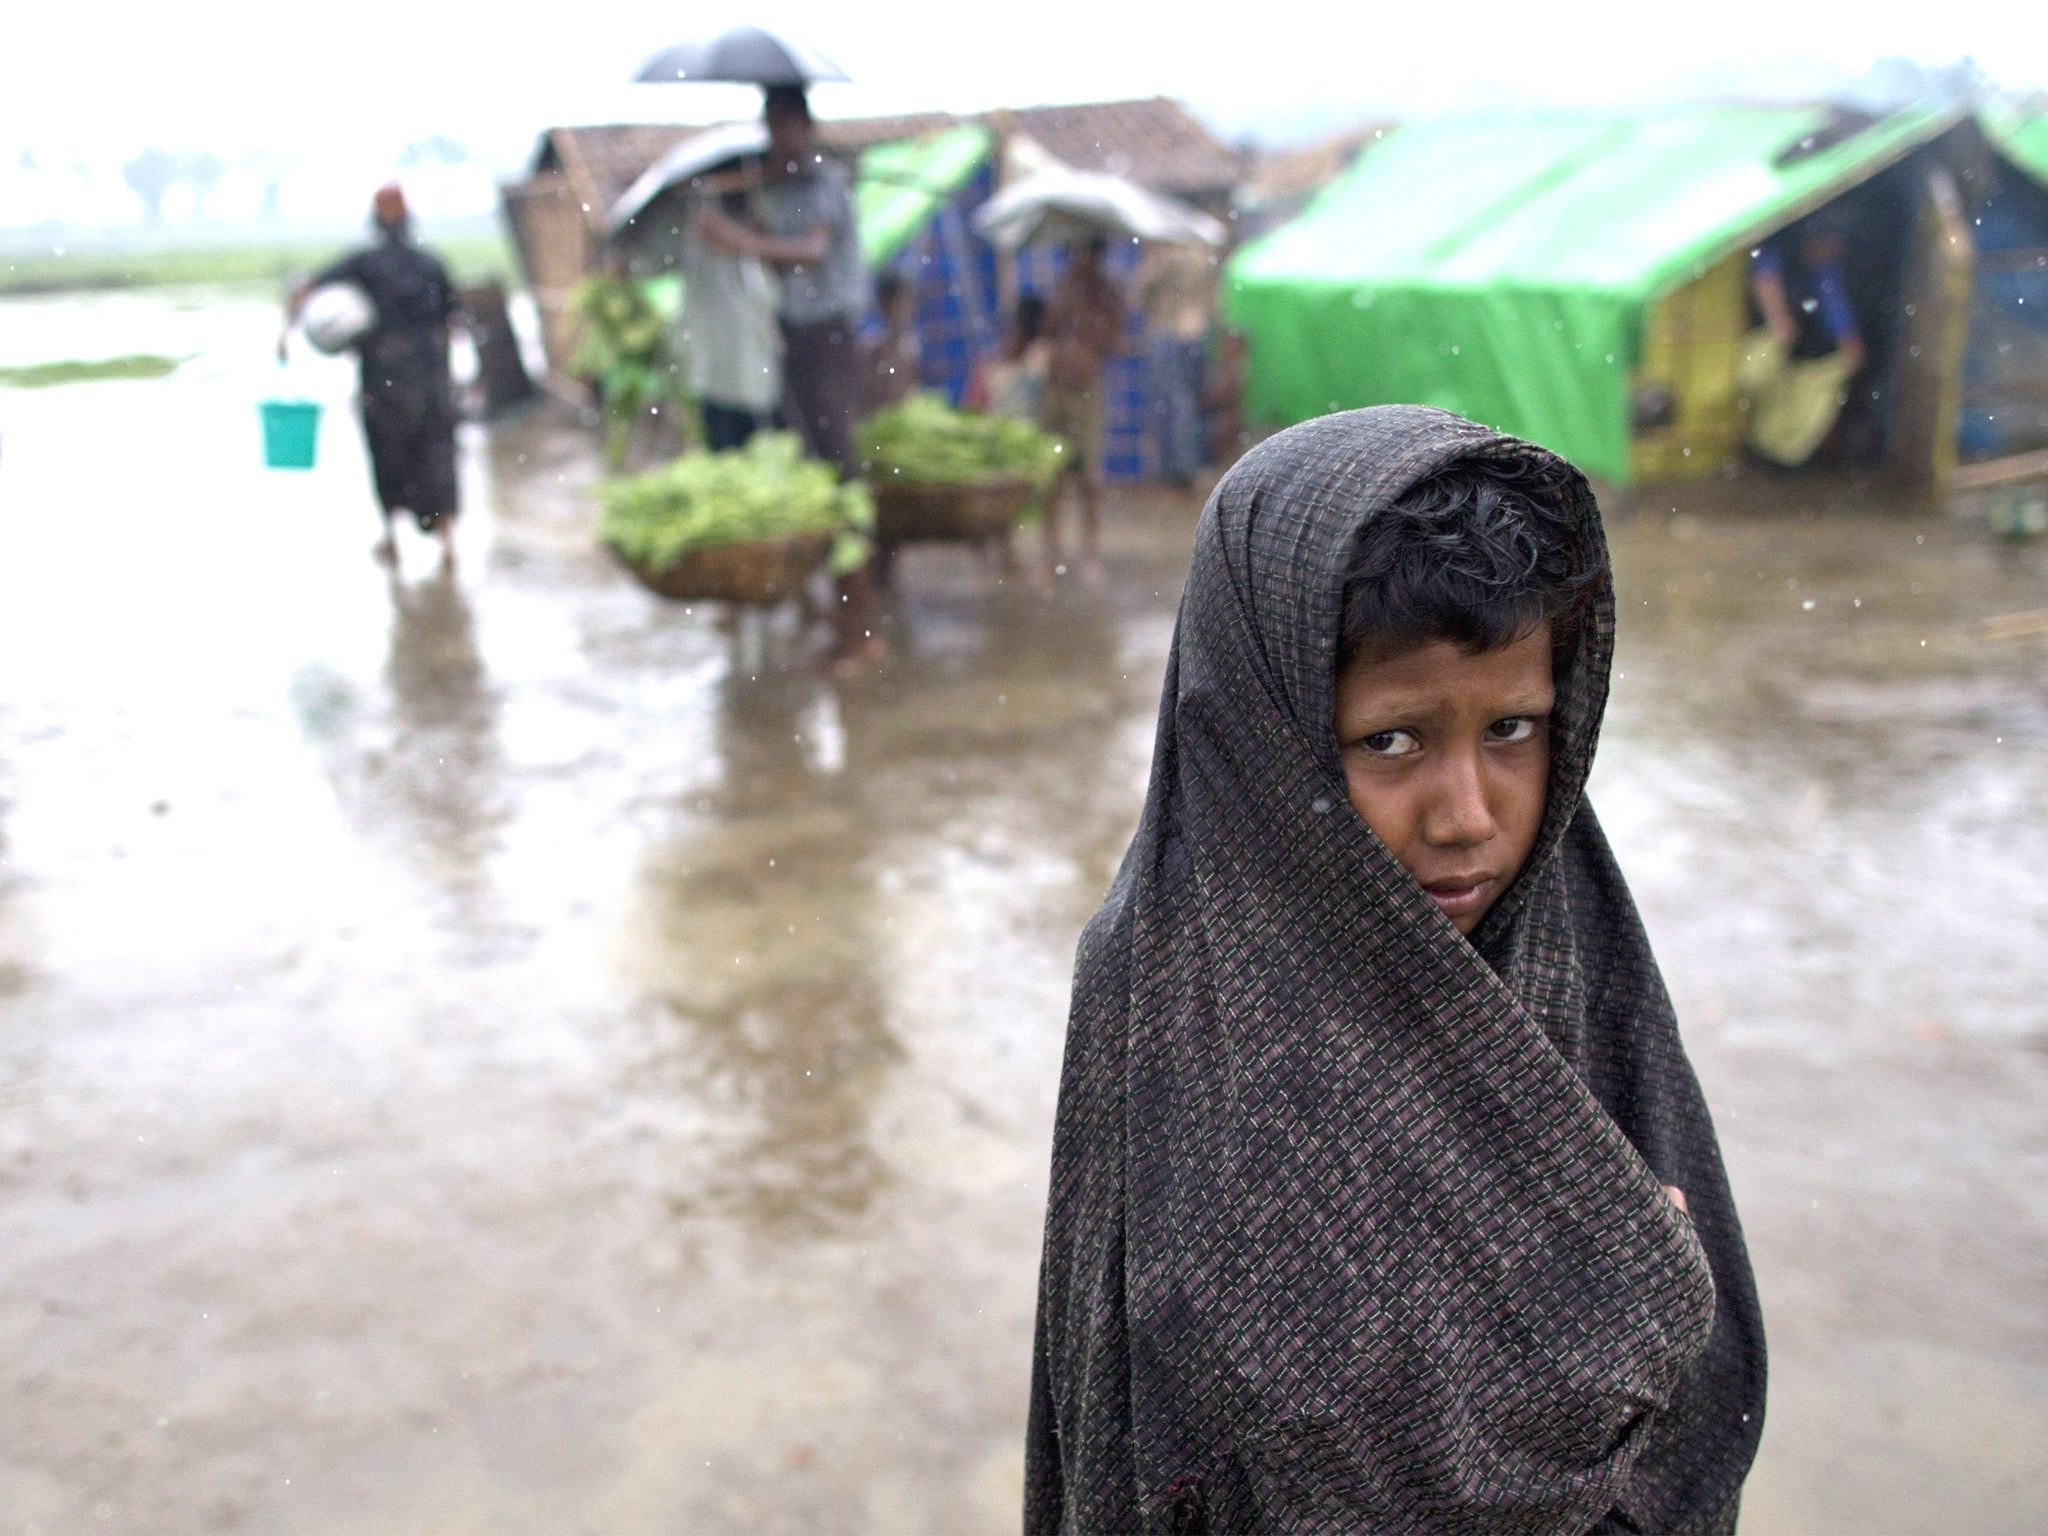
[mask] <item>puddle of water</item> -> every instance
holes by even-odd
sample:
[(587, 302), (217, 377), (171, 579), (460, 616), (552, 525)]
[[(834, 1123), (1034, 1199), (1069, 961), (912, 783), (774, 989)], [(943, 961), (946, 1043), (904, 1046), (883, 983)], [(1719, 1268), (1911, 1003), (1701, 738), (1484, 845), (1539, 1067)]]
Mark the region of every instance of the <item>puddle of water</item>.
[[(906, 560), (899, 664), (857, 687), (735, 663), (727, 636), (627, 583), (590, 545), (591, 441), (547, 415), (465, 437), (461, 575), (442, 582), (419, 541), (394, 581), (367, 560), (374, 526), (341, 363), (317, 383), (331, 408), (314, 474), (265, 474), (253, 430), (274, 320), (267, 306), (122, 297), (7, 305), (8, 335), (203, 353), (167, 382), (0, 394), (0, 1291), (0, 1507), (46, 1529), (180, 1530), (992, 1530), (1013, 1528), (1043, 1182), (1072, 948), (1133, 827), (1194, 505), (1165, 495), (1117, 500), (1108, 591), (1043, 602), (944, 550)], [(1936, 1422), (1946, 1383), (1997, 1404), (2037, 1388), (1983, 1360), (2044, 1358), (2038, 1102), (2046, 1087), (2048, 641), (1984, 642), (1984, 615), (2041, 606), (2043, 558), (1897, 510), (1703, 505), (1617, 517), (1622, 673), (1593, 791), (1631, 875), (1723, 1129), (1784, 1364), (1748, 1529), (1820, 1530), (1811, 1489), (1855, 1487), (1906, 1438), (1925, 1450), (1914, 1477), (1962, 1531), (2047, 1494), (2037, 1412), (1972, 1460)], [(1839, 1436), (1857, 1371), (1895, 1345), (1924, 1382), (1883, 1435)], [(1859, 1528), (1905, 1530), (1902, 1503)]]

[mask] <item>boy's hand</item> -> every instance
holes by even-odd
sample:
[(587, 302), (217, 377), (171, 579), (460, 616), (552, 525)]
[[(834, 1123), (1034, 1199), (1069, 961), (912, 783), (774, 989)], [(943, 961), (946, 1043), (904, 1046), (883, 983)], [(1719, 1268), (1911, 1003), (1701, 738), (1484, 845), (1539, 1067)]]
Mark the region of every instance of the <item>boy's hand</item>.
[(1689, 1209), (1684, 1192), (1680, 1187), (1672, 1185), (1663, 1185), (1663, 1189), (1667, 1196), (1681, 1211), (1689, 1216)]

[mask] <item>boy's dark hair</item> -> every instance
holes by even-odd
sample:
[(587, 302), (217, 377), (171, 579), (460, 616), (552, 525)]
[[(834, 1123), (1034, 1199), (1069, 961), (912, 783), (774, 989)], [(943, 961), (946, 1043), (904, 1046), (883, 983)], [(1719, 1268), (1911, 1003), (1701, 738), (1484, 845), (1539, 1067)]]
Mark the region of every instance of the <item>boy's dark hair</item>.
[(1013, 322), (1019, 337), (1027, 344), (1038, 339), (1043, 329), (1046, 310), (1045, 299), (1036, 295), (1023, 295), (1017, 300), (1013, 312)]
[(1559, 666), (1568, 663), (1580, 622), (1607, 572), (1606, 558), (1575, 512), (1568, 470), (1555, 460), (1494, 461), (1463, 460), (1416, 484), (1366, 523), (1345, 578), (1337, 659), (1339, 674), (1360, 662), (1440, 640), (1478, 652), (1514, 642), (1549, 621)]
[(906, 291), (906, 281), (902, 272), (894, 267), (881, 269), (874, 278), (874, 290), (877, 306), (885, 310), (895, 303)]

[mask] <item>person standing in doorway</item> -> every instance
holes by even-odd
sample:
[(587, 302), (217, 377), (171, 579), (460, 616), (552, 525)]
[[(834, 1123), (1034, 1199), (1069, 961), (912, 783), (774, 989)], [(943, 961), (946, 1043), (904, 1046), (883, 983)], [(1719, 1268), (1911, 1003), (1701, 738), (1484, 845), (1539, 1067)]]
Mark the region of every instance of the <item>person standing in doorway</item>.
[[(1870, 356), (1850, 300), (1844, 266), (1846, 248), (1838, 223), (1824, 210), (1803, 225), (1762, 242), (1751, 258), (1751, 295), (1762, 324), (1745, 345), (1740, 377), (1745, 399), (1745, 439), (1752, 450), (1782, 468), (1797, 468), (1819, 458), (1841, 458), (1856, 435), (1845, 408), (1861, 402), (1848, 386), (1866, 367)], [(1870, 423), (1868, 411), (1856, 411), (1851, 418)]]
[(1204, 247), (1159, 242), (1148, 248), (1136, 291), (1146, 328), (1150, 415), (1156, 436), (1158, 477), (1185, 488), (1190, 485), (1204, 461), (1202, 401), (1205, 349), (1215, 309), (1215, 257)]
[[(750, 250), (780, 270), (785, 414), (813, 457), (835, 465), (846, 479), (858, 474), (853, 428), (861, 397), (862, 356), (857, 329), (868, 298), (868, 277), (859, 246), (849, 179), (844, 170), (815, 150), (807, 97), (801, 86), (766, 87), (763, 116), (769, 142), (760, 206), (765, 234), (749, 242)], [(884, 658), (887, 649), (873, 628), (877, 618), (872, 574), (864, 567), (840, 579), (834, 659), (837, 670), (851, 671)]]
[(400, 509), (412, 514), (422, 532), (440, 537), (444, 567), (454, 566), (453, 528), (459, 511), (455, 437), (456, 416), (449, 363), (450, 326), (457, 313), (455, 291), (443, 263), (416, 244), (403, 190), (394, 182), (378, 189), (373, 200), (374, 245), (337, 261), (294, 292), (287, 313), (292, 320), (312, 290), (333, 283), (352, 283), (375, 304), (376, 322), (357, 344), (360, 370), (359, 408), (385, 531), (374, 552), (387, 565), (397, 561), (392, 519)]
[(1085, 585), (1099, 585), (1103, 579), (1100, 558), (1100, 480), (1103, 439), (1102, 373), (1105, 362), (1120, 350), (1125, 321), (1123, 300), (1103, 269), (1107, 241), (1098, 236), (1073, 249), (1047, 310), (1049, 349), (1047, 377), (1040, 404), (1039, 424), (1063, 440), (1062, 470), (1045, 507), (1045, 580), (1048, 585), (1063, 571), (1059, 518), (1063, 493), (1069, 481), (1076, 487), (1081, 507), (1081, 579)]

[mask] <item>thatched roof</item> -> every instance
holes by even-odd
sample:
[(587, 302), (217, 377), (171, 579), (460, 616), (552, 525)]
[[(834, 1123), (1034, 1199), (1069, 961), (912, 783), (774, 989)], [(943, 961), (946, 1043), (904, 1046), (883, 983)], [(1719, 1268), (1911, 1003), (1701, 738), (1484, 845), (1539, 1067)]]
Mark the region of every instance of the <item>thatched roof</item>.
[[(1000, 135), (1023, 133), (1077, 168), (1110, 171), (1154, 189), (1193, 199), (1226, 195), (1240, 179), (1239, 158), (1180, 104), (1164, 97), (1141, 100), (1032, 107), (970, 116), (936, 113), (817, 121), (817, 139), (828, 152), (851, 156), (872, 145), (917, 138), (964, 121), (983, 121)], [(673, 145), (701, 129), (695, 126), (638, 124), (554, 128), (544, 135), (533, 169), (536, 174), (558, 170), (596, 223), (638, 176)]]

